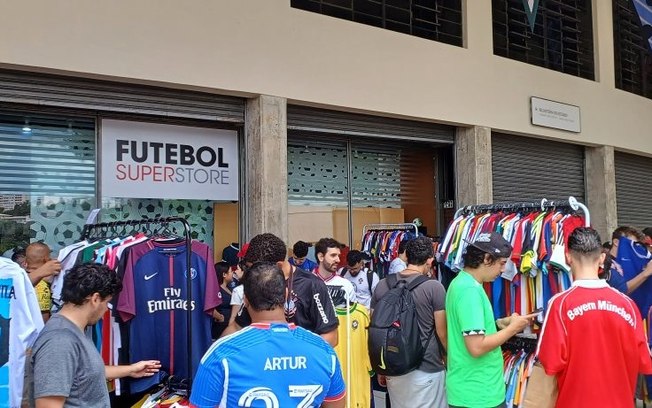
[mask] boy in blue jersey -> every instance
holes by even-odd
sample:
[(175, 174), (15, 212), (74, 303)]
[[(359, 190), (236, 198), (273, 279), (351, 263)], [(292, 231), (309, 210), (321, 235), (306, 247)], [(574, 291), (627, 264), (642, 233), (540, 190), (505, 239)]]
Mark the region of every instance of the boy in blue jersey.
[[(641, 302), (637, 301), (636, 297), (645, 296), (649, 291), (647, 285), (652, 284), (652, 282), (647, 282), (649, 277), (652, 276), (652, 262), (647, 251), (647, 247), (643, 243), (645, 240), (645, 235), (633, 227), (625, 226), (621, 226), (612, 233), (612, 245), (607, 259), (604, 264), (604, 276), (607, 280), (609, 285), (633, 298), (640, 307)], [(642, 315), (646, 316), (648, 311), (641, 308)]]
[(266, 262), (253, 264), (244, 277), (245, 304), (253, 322), (250, 326), (216, 342), (203, 357), (193, 385), (190, 402), (194, 408), (235, 407), (265, 407), (270, 408), (319, 406), (329, 408), (341, 408), (345, 406), (345, 387), (339, 362), (333, 349), (321, 337), (302, 328), (286, 322), (284, 306), (286, 295), (285, 276), (277, 264)]
[(297, 241), (293, 247), (293, 254), (288, 260), (289, 263), (294, 266), (299, 267), (309, 272), (313, 272), (317, 268), (318, 264), (312, 260), (307, 257), (311, 245), (305, 242), (301, 241)]

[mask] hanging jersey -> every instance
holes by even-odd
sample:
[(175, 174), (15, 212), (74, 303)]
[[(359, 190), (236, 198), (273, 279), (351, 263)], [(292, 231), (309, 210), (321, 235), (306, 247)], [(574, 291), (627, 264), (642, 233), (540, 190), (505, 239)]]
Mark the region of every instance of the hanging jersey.
[(201, 365), (194, 380), (190, 401), (195, 408), (233, 407), (262, 407), (273, 408), (321, 406), (324, 401), (336, 401), (344, 396), (345, 388), (339, 363), (334, 350), (320, 337), (292, 324), (275, 323), (273, 324), (254, 324), (234, 334), (219, 340), (211, 347), (201, 361)]
[[(186, 271), (187, 271), (185, 244), (169, 246), (153, 241), (148, 241), (131, 247), (123, 281), (123, 287), (118, 300), (117, 309), (124, 321), (130, 321), (129, 334), (129, 362), (154, 359), (161, 361), (163, 371), (184, 378), (188, 378), (187, 335), (187, 308), (192, 309), (192, 366), (196, 369), (203, 354), (211, 344), (211, 314), (213, 309), (221, 303), (220, 293), (211, 252), (207, 245), (197, 242), (192, 243), (191, 269), (192, 287), (192, 299), (188, 300)], [(161, 374), (132, 381), (131, 392), (142, 391), (160, 382)]]
[(52, 303), (51, 310), (54, 313), (58, 311), (62, 305), (61, 294), (64, 279), (68, 271), (75, 265), (78, 254), (89, 244), (87, 240), (67, 246), (60, 250), (57, 260), (61, 263), (61, 269), (60, 273), (53, 277), (51, 288), (51, 299)]
[(557, 375), (559, 392), (556, 407), (600, 406), (614, 408), (628, 408), (632, 406), (638, 373), (652, 373), (652, 363), (639, 311), (632, 300), (609, 286), (604, 280), (579, 280), (574, 282), (572, 288), (552, 298), (549, 304), (537, 352), (539, 359), (548, 375)]
[(339, 319), (338, 334), (338, 343), (335, 350), (340, 361), (345, 384), (347, 384), (347, 400), (350, 400), (350, 408), (365, 408), (369, 406), (371, 400), (370, 377), (372, 370), (369, 358), (368, 343), (368, 329), (370, 322), (368, 311), (363, 305), (358, 303), (352, 305), (349, 309), (341, 308), (335, 309)]
[(40, 310), (43, 312), (49, 312), (51, 308), (51, 297), (50, 284), (42, 278), (36, 286), (35, 285), (36, 294)]
[(33, 287), (26, 273), (19, 265), (8, 259), (0, 257), (0, 407), (20, 407), (23, 393), (23, 374), (25, 370), (25, 362), (26, 350), (31, 347), (43, 326), (43, 322)]

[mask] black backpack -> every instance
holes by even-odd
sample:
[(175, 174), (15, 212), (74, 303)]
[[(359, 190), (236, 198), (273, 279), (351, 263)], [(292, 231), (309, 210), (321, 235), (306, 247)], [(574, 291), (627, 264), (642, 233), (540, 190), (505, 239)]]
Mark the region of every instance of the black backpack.
[(413, 279), (408, 285), (404, 279), (399, 280), (398, 273), (387, 276), (387, 283), (390, 289), (378, 302), (374, 308), (369, 329), (369, 338), (368, 342), (371, 364), (376, 373), (391, 376), (403, 375), (419, 367), (421, 363), (432, 333), (425, 346), (422, 344), (417, 316), (416, 305), (411, 292), (421, 284), (429, 280), (426, 276), (420, 275)]

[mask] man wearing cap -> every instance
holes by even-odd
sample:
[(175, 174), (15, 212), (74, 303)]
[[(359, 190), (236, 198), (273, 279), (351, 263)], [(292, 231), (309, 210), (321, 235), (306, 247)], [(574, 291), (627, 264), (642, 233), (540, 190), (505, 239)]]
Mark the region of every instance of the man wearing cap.
[(535, 314), (523, 316), (517, 314), (498, 320), (502, 330), (497, 329), (491, 304), (482, 286), (483, 282), (490, 282), (498, 278), (503, 271), (513, 248), (499, 233), (481, 233), (467, 248), (463, 256), (464, 268), (452, 282), (446, 296), (447, 327), (448, 339), (448, 368), (446, 380), (447, 397), (450, 407), (505, 407), (505, 387), (502, 355), (500, 346), (510, 338), (523, 330), (532, 320)]

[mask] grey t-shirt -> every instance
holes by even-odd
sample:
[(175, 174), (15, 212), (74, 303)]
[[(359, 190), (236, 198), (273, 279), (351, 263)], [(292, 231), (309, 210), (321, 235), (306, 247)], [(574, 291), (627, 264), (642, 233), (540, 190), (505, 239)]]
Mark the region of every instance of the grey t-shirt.
[(47, 323), (34, 344), (32, 358), (32, 363), (34, 374), (34, 397), (66, 396), (64, 407), (69, 408), (110, 408), (110, 402), (106, 382), (104, 362), (94, 345), (74, 323), (59, 314), (54, 314)]
[[(446, 294), (443, 285), (438, 281), (431, 279), (421, 284), (413, 290), (413, 297), (416, 303), (418, 323), (422, 342), (425, 345), (434, 326), (434, 311), (445, 311), (445, 298)], [(434, 333), (428, 344), (423, 361), (418, 369), (425, 372), (432, 373), (439, 372), (445, 369), (442, 356)], [(382, 279), (378, 285), (372, 297), (371, 308), (373, 309), (382, 296), (383, 296), (390, 290), (386, 279)], [(408, 284), (419, 275), (417, 274), (406, 274), (400, 273), (396, 275), (400, 280), (404, 279)]]

